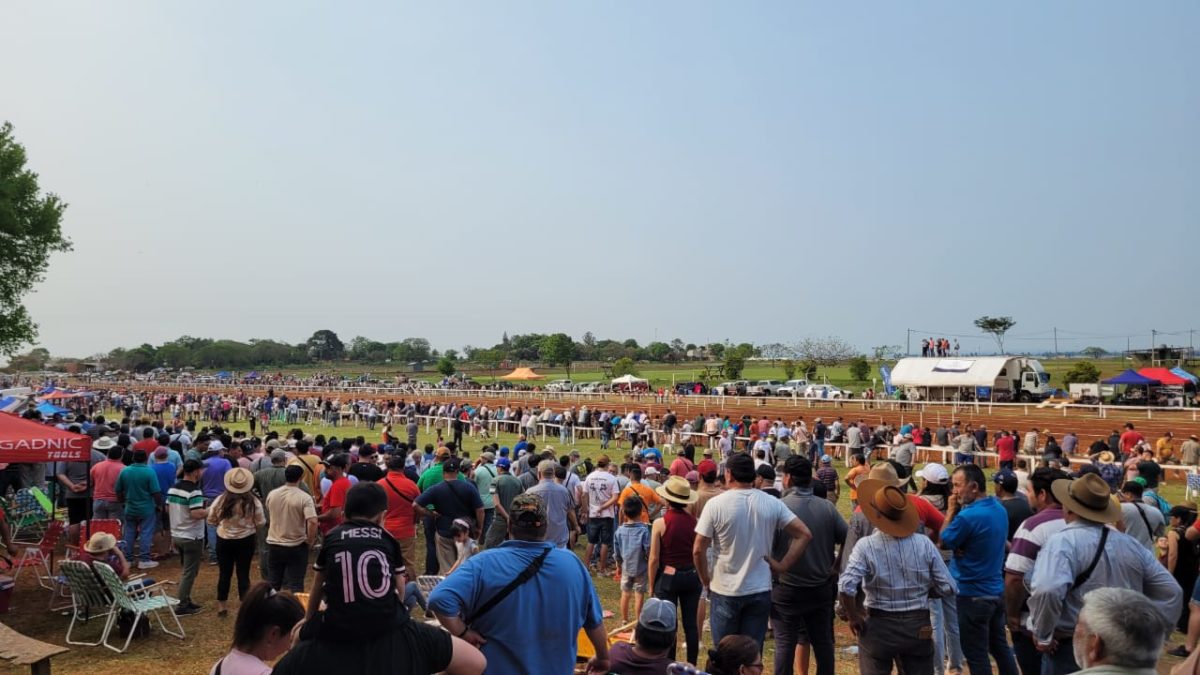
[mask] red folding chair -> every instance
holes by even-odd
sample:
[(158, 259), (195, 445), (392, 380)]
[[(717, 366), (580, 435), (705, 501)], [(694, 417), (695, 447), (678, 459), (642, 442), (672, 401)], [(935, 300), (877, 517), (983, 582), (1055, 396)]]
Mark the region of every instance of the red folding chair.
[(44, 588), (54, 591), (53, 559), (56, 548), (65, 531), (66, 525), (60, 520), (51, 520), (48, 524), (38, 545), (25, 548), (22, 554), (13, 564), (13, 579), (15, 584), (22, 570), (27, 567), (39, 567), (45, 571), (44, 575), (38, 572), (38, 584)]
[(89, 521), (82, 521), (78, 524), (79, 530), (79, 536), (77, 544), (67, 544), (68, 557), (77, 557), (90, 537), (99, 532), (105, 532), (111, 534), (120, 542), (122, 538), (122, 528), (121, 521), (116, 519), (93, 519)]

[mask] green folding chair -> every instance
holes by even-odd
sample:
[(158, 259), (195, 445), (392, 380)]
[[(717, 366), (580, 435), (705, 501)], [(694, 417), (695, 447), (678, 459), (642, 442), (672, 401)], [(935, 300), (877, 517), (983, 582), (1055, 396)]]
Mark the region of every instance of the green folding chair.
[[(130, 630), (124, 646), (120, 647), (108, 643), (119, 615), (124, 611), (132, 614), (134, 618), (131, 625), (136, 626), (143, 617), (150, 615), (156, 619), (163, 632), (181, 639), (185, 639), (185, 632), (174, 610), (174, 606), (178, 604), (178, 600), (165, 594), (167, 582), (160, 582), (146, 586), (130, 589), (112, 567), (102, 562), (93, 562), (92, 566), (112, 597), (112, 611), (107, 621), (103, 645), (122, 654), (126, 651), (136, 631)], [(169, 629), (162, 616), (163, 611), (169, 614), (178, 628), (177, 633)]]
[[(60, 564), (59, 568), (70, 591), (72, 617), (66, 633), (66, 643), (73, 645), (98, 646), (105, 641), (110, 630), (109, 618), (113, 613), (113, 601), (107, 590), (87, 563), (76, 560), (64, 560)], [(71, 638), (77, 623), (84, 623), (101, 617), (105, 619), (99, 638), (95, 642), (78, 641)]]

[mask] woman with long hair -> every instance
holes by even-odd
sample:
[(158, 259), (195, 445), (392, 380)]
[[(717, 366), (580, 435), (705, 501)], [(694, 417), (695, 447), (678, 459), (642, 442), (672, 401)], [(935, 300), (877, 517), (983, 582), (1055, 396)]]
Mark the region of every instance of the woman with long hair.
[[(655, 521), (651, 529), (648, 562), (648, 584), (654, 596), (679, 607), (677, 614), (684, 630), (688, 663), (697, 664), (699, 646), (699, 608), (702, 585), (694, 565), (692, 555), (697, 519), (687, 509), (698, 500), (698, 494), (692, 490), (686, 479), (672, 475), (656, 492), (669, 506), (661, 518)], [(670, 649), (674, 658), (674, 639)]]
[(296, 598), (288, 593), (276, 593), (266, 581), (260, 581), (253, 586), (243, 598), (235, 622), (232, 649), (210, 669), (210, 675), (268, 675), (271, 671), (270, 663), (289, 650), (291, 640), (291, 631), (304, 615), (304, 608)]
[(218, 617), (226, 617), (232, 576), (236, 568), (239, 599), (245, 600), (250, 586), (250, 568), (257, 541), (257, 528), (265, 524), (265, 515), (262, 505), (251, 490), (254, 484), (254, 476), (249, 470), (240, 467), (229, 470), (224, 477), (225, 491), (214, 500), (209, 509), (208, 523), (217, 527), (216, 551), (219, 573), (217, 589)]
[(723, 638), (715, 649), (709, 650), (708, 657), (707, 672), (711, 675), (760, 675), (764, 669), (762, 658), (757, 642), (752, 638), (742, 635), (728, 635)]
[[(1200, 566), (1200, 557), (1195, 543), (1187, 540), (1185, 534), (1189, 526), (1193, 524), (1197, 516), (1195, 511), (1182, 504), (1172, 508), (1169, 513), (1169, 527), (1165, 539), (1164, 553), (1162, 557), (1163, 564), (1184, 590), (1188, 592), (1195, 586)], [(1185, 604), (1176, 622), (1176, 628), (1182, 633), (1188, 633), (1189, 603)]]

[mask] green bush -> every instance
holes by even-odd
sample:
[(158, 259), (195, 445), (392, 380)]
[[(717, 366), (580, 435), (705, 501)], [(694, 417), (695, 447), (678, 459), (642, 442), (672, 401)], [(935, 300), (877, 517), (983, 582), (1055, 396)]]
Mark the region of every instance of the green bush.
[(849, 361), (849, 371), (854, 380), (861, 382), (867, 380), (870, 373), (870, 365), (865, 357), (861, 356), (857, 356)]

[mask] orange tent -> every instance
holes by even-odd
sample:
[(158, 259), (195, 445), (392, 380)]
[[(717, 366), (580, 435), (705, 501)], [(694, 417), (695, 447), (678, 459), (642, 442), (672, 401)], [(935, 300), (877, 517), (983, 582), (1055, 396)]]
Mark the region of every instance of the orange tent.
[(510, 373), (501, 377), (500, 379), (512, 381), (527, 381), (544, 379), (544, 377), (536, 373), (530, 368), (525, 367), (516, 368)]

